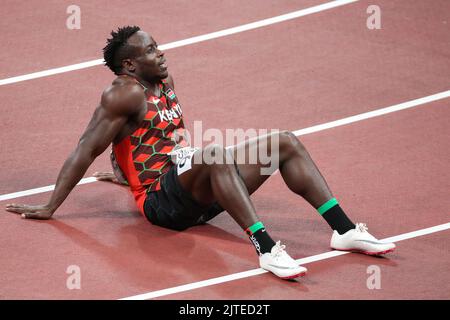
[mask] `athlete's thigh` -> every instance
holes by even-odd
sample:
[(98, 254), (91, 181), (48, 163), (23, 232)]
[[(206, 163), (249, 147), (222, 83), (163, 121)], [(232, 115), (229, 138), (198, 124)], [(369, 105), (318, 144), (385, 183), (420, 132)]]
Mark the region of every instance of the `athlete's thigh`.
[(177, 173), (179, 182), (185, 191), (189, 192), (198, 203), (202, 205), (207, 205), (211, 204), (215, 201), (212, 192), (210, 181), (210, 168), (203, 160), (203, 149), (199, 149), (194, 153), (192, 157), (185, 160), (177, 164)]
[(279, 150), (278, 145), (278, 137), (278, 133), (268, 134), (249, 139), (236, 145), (230, 147), (239, 170), (240, 174), (243, 179), (249, 193), (250, 195), (257, 190), (270, 176), (274, 172), (278, 169)]

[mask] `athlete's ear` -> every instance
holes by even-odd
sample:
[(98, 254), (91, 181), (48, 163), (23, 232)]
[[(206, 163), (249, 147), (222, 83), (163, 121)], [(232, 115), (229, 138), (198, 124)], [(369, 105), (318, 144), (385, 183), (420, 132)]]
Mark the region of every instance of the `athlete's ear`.
[(136, 70), (136, 66), (135, 66), (133, 61), (130, 59), (126, 59), (122, 60), (122, 65), (123, 69), (128, 70), (126, 71), (134, 72)]

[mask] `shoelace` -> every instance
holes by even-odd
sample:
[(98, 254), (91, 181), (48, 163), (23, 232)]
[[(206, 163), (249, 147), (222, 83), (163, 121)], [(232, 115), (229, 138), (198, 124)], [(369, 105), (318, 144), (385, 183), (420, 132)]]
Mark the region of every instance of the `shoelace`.
[(273, 255), (275, 258), (279, 258), (283, 254), (284, 250), (286, 247), (285, 245), (281, 245), (281, 241), (277, 241), (274, 247)]
[(357, 231), (362, 233), (368, 231), (368, 228), (366, 224), (364, 223), (357, 223), (356, 225), (356, 229)]

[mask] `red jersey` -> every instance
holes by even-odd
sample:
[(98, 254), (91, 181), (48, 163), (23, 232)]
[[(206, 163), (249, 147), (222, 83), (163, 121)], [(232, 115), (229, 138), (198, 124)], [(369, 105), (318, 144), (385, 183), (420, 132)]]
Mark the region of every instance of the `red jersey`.
[(143, 86), (147, 102), (147, 112), (144, 118), (135, 131), (130, 135), (121, 140), (118, 144), (113, 144), (113, 152), (118, 165), (125, 176), (137, 203), (138, 208), (143, 215), (144, 211), (144, 203), (147, 193), (160, 190), (160, 183), (166, 174), (174, 164), (168, 154), (176, 147), (185, 147), (189, 145), (184, 138), (184, 126), (182, 110), (174, 91), (166, 81), (159, 84), (161, 97), (158, 97), (152, 94)]

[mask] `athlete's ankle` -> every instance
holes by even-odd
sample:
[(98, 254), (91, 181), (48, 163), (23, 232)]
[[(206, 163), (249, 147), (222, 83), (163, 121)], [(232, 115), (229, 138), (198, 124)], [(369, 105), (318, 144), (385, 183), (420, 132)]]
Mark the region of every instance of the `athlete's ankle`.
[(255, 248), (257, 255), (261, 255), (265, 253), (270, 252), (275, 243), (266, 230), (262, 222), (257, 222), (245, 230)]

